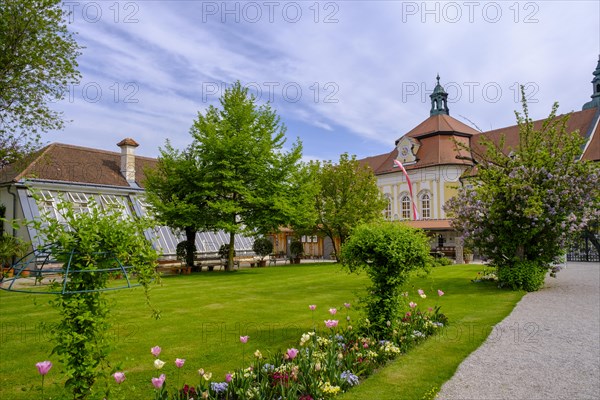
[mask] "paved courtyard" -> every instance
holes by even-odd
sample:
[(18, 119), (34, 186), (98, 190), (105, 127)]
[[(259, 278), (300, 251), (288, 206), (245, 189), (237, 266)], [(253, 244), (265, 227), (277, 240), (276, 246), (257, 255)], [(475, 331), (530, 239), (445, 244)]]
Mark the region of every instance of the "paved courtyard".
[(568, 263), (567, 267), (560, 272), (557, 279), (547, 277), (545, 288), (539, 291), (525, 295), (509, 316), (497, 325), (483, 345), (462, 362), (452, 379), (442, 386), (438, 399), (500, 399), (515, 400), (519, 399), (538, 400), (558, 399), (579, 400), (600, 398), (600, 263)]

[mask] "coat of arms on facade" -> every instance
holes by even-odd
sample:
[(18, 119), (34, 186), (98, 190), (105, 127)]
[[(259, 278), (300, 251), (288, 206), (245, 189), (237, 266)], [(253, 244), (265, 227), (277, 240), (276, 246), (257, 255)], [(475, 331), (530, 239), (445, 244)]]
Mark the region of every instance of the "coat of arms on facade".
[(408, 136), (404, 136), (397, 141), (396, 145), (398, 152), (397, 159), (404, 165), (408, 165), (413, 164), (417, 162), (417, 153), (421, 145), (417, 139)]

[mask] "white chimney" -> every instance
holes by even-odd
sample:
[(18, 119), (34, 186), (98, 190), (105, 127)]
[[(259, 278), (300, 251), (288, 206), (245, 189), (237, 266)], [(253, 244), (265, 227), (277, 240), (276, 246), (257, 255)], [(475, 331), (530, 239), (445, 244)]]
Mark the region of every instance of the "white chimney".
[(139, 146), (137, 142), (131, 138), (126, 138), (121, 141), (117, 144), (121, 149), (121, 160), (120, 171), (127, 181), (130, 182), (135, 183), (136, 168), (135, 167), (135, 157), (134, 152), (135, 148)]

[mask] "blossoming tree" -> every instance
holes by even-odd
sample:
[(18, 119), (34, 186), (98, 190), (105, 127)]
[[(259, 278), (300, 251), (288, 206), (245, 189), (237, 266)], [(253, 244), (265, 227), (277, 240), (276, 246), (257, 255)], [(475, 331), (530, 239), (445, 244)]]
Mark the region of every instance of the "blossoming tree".
[(571, 132), (567, 130), (568, 115), (556, 117), (558, 105), (554, 105), (549, 116), (539, 127), (534, 125), (528, 114), (527, 104), (523, 103), (523, 114), (516, 113), (519, 130), (519, 143), (513, 147), (508, 147), (502, 138), (498, 143), (482, 138), (483, 151), (472, 154), (477, 165), (471, 185), (460, 189), (458, 195), (449, 201), (445, 208), (453, 217), (453, 226), (460, 232), (467, 243), (478, 247), (497, 269), (499, 281), (515, 289), (520, 288), (530, 291), (538, 290), (543, 284), (546, 273), (557, 258), (564, 254), (567, 240), (599, 216), (598, 165), (581, 159), (584, 140), (577, 131)]

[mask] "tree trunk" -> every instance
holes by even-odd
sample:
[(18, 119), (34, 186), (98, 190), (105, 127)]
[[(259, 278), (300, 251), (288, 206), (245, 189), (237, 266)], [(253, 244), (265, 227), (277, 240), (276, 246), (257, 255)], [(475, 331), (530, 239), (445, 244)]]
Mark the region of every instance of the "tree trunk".
[(186, 266), (190, 267), (194, 267), (195, 249), (195, 242), (196, 230), (191, 227), (185, 227), (186, 239)]
[(235, 232), (230, 232), (229, 250), (228, 255), (228, 259), (227, 264), (225, 270), (227, 271), (231, 271), (233, 270), (234, 250)]

